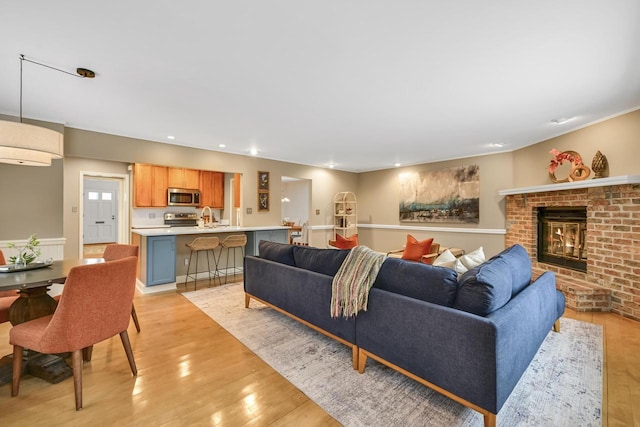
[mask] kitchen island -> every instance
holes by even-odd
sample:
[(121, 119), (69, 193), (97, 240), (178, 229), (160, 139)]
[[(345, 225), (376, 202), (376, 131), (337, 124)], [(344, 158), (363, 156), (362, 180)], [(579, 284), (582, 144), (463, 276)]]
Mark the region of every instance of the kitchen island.
[[(229, 235), (242, 234), (247, 235), (246, 255), (257, 255), (259, 240), (265, 240), (284, 243), (289, 242), (289, 227), (281, 226), (240, 227), (234, 226), (219, 226), (214, 228), (202, 227), (177, 227), (135, 228), (131, 229), (131, 243), (139, 247), (138, 284), (138, 290), (143, 293), (150, 293), (176, 289), (177, 286), (182, 286), (185, 279), (190, 251), (185, 245), (198, 237), (216, 236), (222, 241)], [(226, 250), (219, 253), (220, 249), (216, 249), (216, 255), (219, 259), (219, 268), (224, 276), (226, 263)], [(206, 261), (201, 253), (199, 267), (202, 277), (208, 277), (206, 271), (202, 273)], [(240, 264), (242, 260), (235, 261)]]

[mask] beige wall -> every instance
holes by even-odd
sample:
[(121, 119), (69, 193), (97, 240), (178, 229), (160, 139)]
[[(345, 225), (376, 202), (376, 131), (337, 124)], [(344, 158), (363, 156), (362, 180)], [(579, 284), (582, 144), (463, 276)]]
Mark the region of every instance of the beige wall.
[[(354, 191), (358, 198), (359, 235), (362, 243), (380, 251), (402, 247), (409, 232), (421, 239), (432, 236), (444, 245), (460, 247), (468, 251), (482, 245), (489, 256), (504, 248), (504, 201), (497, 195), (500, 189), (549, 184), (547, 169), (551, 157), (549, 149), (579, 151), (588, 167), (596, 151), (600, 150), (609, 160), (609, 176), (638, 174), (637, 158), (640, 154), (640, 110), (632, 112), (514, 152), (419, 165), (411, 167), (356, 174), (309, 166), (189, 148), (63, 127), (58, 124), (40, 124), (65, 132), (65, 160), (55, 160), (51, 168), (29, 167), (0, 164), (2, 207), (0, 211), (0, 240), (24, 239), (34, 232), (41, 238), (66, 237), (65, 257), (77, 256), (79, 225), (77, 213), (72, 212), (73, 206), (78, 206), (80, 171), (123, 173), (129, 163), (138, 162), (241, 173), (243, 177), (242, 200), (244, 225), (251, 226), (280, 224), (282, 217), (279, 200), (282, 175), (312, 180), (310, 225), (316, 229), (310, 233), (311, 244), (323, 247), (332, 236), (331, 227), (334, 194), (340, 191)], [(398, 173), (438, 169), (477, 163), (480, 167), (480, 224), (423, 226), (412, 223), (400, 223), (398, 219)], [(272, 204), (269, 212), (257, 213), (257, 170), (270, 171)], [(254, 211), (250, 216), (244, 212), (249, 206)]]
[[(281, 224), (282, 218), (280, 199), (282, 176), (289, 176), (311, 180), (311, 203), (310, 222), (311, 226), (321, 226), (332, 223), (331, 213), (333, 196), (340, 191), (355, 191), (357, 184), (357, 174), (290, 163), (183, 147), (69, 128), (65, 135), (65, 157), (70, 160), (69, 172), (65, 170), (65, 235), (67, 242), (65, 249), (65, 256), (70, 257), (76, 256), (78, 252), (79, 218), (71, 212), (72, 206), (77, 206), (78, 196), (79, 171), (105, 172), (126, 171), (127, 164), (137, 162), (227, 172), (242, 173), (242, 223), (246, 226), (260, 226)], [(271, 206), (269, 212), (257, 212), (257, 172), (259, 171), (270, 171), (270, 184)], [(319, 244), (328, 240), (327, 231), (320, 229), (313, 232), (310, 238)], [(252, 208), (252, 214), (246, 214), (246, 208)], [(102, 159), (96, 163), (91, 159)], [(316, 216), (316, 208), (321, 212)]]
[[(504, 214), (500, 206), (500, 198), (498, 194), (498, 190), (511, 187), (511, 172), (512, 162), (510, 153), (425, 164), (404, 168), (399, 168), (373, 172), (361, 173), (358, 179), (358, 222), (369, 224), (399, 224), (399, 176), (404, 173), (438, 170), (448, 168), (472, 165), (478, 165), (480, 177), (480, 223), (476, 225), (454, 225), (454, 227), (473, 228), (504, 228)], [(403, 223), (411, 226), (416, 223)], [(445, 223), (445, 227), (453, 226)]]
[[(495, 254), (504, 248), (504, 202), (498, 194), (499, 189), (512, 188), (512, 157), (510, 153), (477, 157), (425, 164), (410, 167), (363, 173), (359, 175), (357, 195), (358, 199), (358, 224), (371, 224), (359, 227), (359, 241), (368, 246), (380, 251), (385, 251), (400, 248), (404, 245), (408, 233), (420, 240), (431, 237), (442, 245), (457, 247), (470, 251), (482, 246), (487, 255)], [(479, 165), (480, 183), (480, 224), (443, 224), (399, 222), (399, 174), (472, 165)]]
[(0, 163), (0, 196), (1, 200), (0, 219), (0, 240), (14, 241), (27, 239), (32, 234), (37, 234), (38, 238), (60, 238), (64, 232), (61, 219), (63, 206), (63, 160), (54, 160), (51, 167), (21, 166)]
[[(591, 167), (593, 157), (598, 150), (607, 157), (609, 165), (608, 172), (609, 176), (640, 174), (637, 158), (640, 158), (640, 110), (631, 112), (513, 152), (493, 155), (418, 165), (412, 167), (363, 173), (358, 176), (358, 223), (364, 225), (359, 228), (359, 242), (380, 251), (401, 248), (409, 233), (420, 239), (432, 237), (443, 245), (464, 248), (467, 252), (482, 245), (488, 257), (504, 249), (505, 200), (498, 195), (498, 190), (539, 185), (552, 184), (548, 174), (548, 166), (552, 157), (548, 152), (554, 148), (561, 151), (572, 150), (580, 153), (586, 166)], [(480, 165), (480, 223), (476, 225), (431, 224), (399, 223), (398, 179), (399, 173), (440, 169), (476, 164)]]
[[(636, 175), (640, 173), (640, 168), (638, 160), (640, 156), (640, 109), (632, 112), (553, 138), (514, 152), (514, 188), (550, 184), (548, 173), (548, 168), (552, 155), (548, 152), (554, 148), (560, 151), (572, 150), (577, 152), (582, 156), (584, 164), (590, 168), (592, 164), (592, 159), (598, 150), (607, 158), (609, 166), (608, 171), (608, 176)], [(562, 176), (557, 174), (558, 179)]]

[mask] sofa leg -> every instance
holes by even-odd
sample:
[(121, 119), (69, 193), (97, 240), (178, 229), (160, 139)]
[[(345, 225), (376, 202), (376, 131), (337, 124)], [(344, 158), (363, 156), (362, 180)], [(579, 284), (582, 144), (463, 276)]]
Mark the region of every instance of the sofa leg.
[(496, 427), (496, 414), (490, 413), (485, 413), (484, 416), (484, 427)]
[(359, 349), (356, 345), (352, 346), (352, 361), (353, 369), (356, 370), (358, 369), (359, 364), (358, 359)]
[(245, 293), (245, 308), (249, 308), (250, 301), (250, 297), (251, 298), (249, 294)]
[(560, 332), (560, 319), (557, 319), (554, 323), (553, 327), (553, 331), (556, 332)]
[(367, 359), (367, 355), (365, 353), (362, 349), (358, 348), (358, 358), (357, 365), (358, 371), (360, 374), (364, 373)]

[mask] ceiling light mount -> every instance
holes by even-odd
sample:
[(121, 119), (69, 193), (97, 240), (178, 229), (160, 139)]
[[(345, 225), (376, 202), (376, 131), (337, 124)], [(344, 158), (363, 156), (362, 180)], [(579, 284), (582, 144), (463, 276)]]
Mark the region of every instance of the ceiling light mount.
[(95, 78), (96, 75), (95, 72), (89, 69), (81, 67), (77, 68), (75, 74), (71, 72), (58, 68), (42, 63), (29, 59), (24, 57), (24, 54), (20, 54), (21, 64), (23, 60), (24, 61), (47, 68), (48, 68), (79, 78)]
[(560, 118), (556, 118), (551, 120), (550, 122), (557, 125), (561, 125), (566, 123), (573, 119), (573, 117), (562, 117)]
[(95, 72), (89, 69), (83, 68), (77, 68), (76, 71), (78, 75), (84, 78), (95, 78)]

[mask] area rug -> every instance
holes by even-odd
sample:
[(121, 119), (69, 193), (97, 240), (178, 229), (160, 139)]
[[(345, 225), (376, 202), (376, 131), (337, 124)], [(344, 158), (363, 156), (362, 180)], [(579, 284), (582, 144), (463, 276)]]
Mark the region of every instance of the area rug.
[[(363, 375), (351, 368), (351, 349), (259, 303), (252, 300), (249, 309), (244, 309), (244, 294), (241, 283), (183, 293), (189, 300), (282, 375), (344, 426), (483, 426), (483, 419), (480, 414), (370, 359)], [(497, 417), (497, 426), (601, 426), (602, 365), (602, 328), (598, 325), (562, 318), (560, 333), (550, 333)]]

